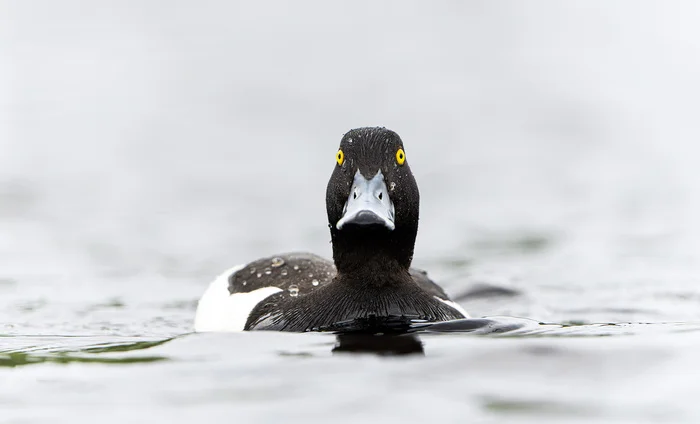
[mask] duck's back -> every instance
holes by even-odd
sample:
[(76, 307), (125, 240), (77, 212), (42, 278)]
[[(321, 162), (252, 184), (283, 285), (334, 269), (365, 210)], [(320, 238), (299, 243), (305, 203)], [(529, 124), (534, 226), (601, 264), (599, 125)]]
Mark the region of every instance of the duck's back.
[(243, 331), (252, 310), (264, 300), (275, 294), (284, 293), (291, 297), (304, 296), (312, 291), (329, 283), (336, 273), (333, 263), (318, 256), (308, 253), (287, 253), (257, 260), (244, 265), (234, 267), (224, 272), (212, 282), (198, 303), (194, 326), (196, 331)]

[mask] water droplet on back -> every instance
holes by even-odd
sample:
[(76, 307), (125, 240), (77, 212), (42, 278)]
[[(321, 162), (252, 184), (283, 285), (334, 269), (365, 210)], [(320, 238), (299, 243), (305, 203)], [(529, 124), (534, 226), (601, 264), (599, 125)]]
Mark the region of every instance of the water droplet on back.
[(250, 274), (254, 274), (256, 272), (256, 268), (255, 267), (251, 267), (250, 270)]
[(265, 268), (264, 272), (266, 275), (270, 275), (272, 272), (273, 271), (269, 268)]
[(284, 265), (285, 261), (281, 258), (280, 257), (276, 257), (272, 259), (271, 266), (274, 268), (280, 267), (280, 266)]
[(299, 270), (299, 266), (298, 265), (294, 265), (293, 269), (298, 271)]
[(319, 285), (319, 281), (315, 279), (312, 280), (312, 284), (313, 286), (317, 286)]
[(295, 297), (298, 296), (299, 290), (298, 286), (293, 284), (289, 286), (288, 290), (291, 297)]
[(281, 275), (283, 276), (287, 276), (288, 274), (288, 273), (287, 269), (282, 269), (281, 271)]
[(257, 278), (259, 278), (263, 275), (261, 273), (257, 273)]
[(248, 285), (247, 284), (247, 281), (243, 281), (242, 284), (244, 286)]

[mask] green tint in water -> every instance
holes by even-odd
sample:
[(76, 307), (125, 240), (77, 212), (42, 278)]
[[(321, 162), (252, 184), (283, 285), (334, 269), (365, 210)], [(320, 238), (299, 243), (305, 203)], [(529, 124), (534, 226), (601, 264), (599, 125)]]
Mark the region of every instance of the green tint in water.
[(73, 363), (88, 363), (111, 364), (126, 364), (143, 363), (163, 361), (169, 359), (163, 356), (136, 356), (120, 358), (116, 358), (93, 356), (84, 356), (73, 354), (64, 353), (48, 354), (30, 354), (18, 352), (8, 353), (0, 354), (0, 367), (15, 367), (19, 366), (46, 363), (68, 364)]
[[(65, 364), (76, 363), (125, 364), (156, 362), (168, 360), (168, 357), (161, 355), (107, 355), (105, 354), (125, 353), (143, 350), (162, 345), (168, 342), (173, 338), (153, 341), (121, 342), (106, 342), (86, 347), (71, 348), (67, 346), (56, 345), (56, 340), (61, 340), (74, 342), (78, 337), (52, 339), (52, 343), (45, 346), (37, 345), (16, 349), (7, 349), (0, 353), (0, 367), (13, 367), (36, 364), (49, 363)], [(3, 337), (4, 341), (22, 338), (21, 337)]]

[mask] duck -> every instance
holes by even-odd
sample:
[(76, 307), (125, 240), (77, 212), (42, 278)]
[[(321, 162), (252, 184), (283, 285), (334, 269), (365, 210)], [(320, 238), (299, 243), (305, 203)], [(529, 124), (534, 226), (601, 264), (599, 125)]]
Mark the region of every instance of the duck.
[(333, 261), (305, 252), (294, 252), (273, 255), (231, 268), (220, 275), (210, 284), (198, 302), (194, 323), (196, 332), (262, 330), (296, 332), (329, 331), (349, 325), (356, 327), (375, 326), (379, 323), (426, 323), (450, 321), (470, 317), (460, 305), (452, 301), (442, 288), (428, 277), (427, 272), (411, 267), (418, 228), (420, 198), (418, 186), (408, 163), (404, 143), (397, 133), (382, 126), (351, 129), (341, 139), (326, 191), (326, 208), (332, 246)]

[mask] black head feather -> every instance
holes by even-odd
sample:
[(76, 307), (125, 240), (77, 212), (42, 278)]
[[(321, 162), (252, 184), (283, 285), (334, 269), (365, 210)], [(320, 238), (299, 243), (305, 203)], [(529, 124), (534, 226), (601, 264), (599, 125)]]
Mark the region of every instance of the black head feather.
[[(371, 268), (373, 262), (380, 262), (390, 268), (395, 266), (407, 270), (411, 263), (419, 219), (419, 191), (407, 160), (402, 165), (397, 162), (397, 152), (405, 147), (399, 135), (388, 129), (378, 127), (353, 129), (344, 135), (340, 144), (345, 159), (341, 165), (336, 164), (327, 187), (326, 198), (327, 211), (333, 246), (334, 261), (340, 273), (350, 269)], [(366, 178), (371, 178), (381, 171), (395, 210), (395, 229), (391, 230), (381, 227), (345, 227), (341, 230), (336, 229), (336, 223), (341, 219), (357, 170)]]

